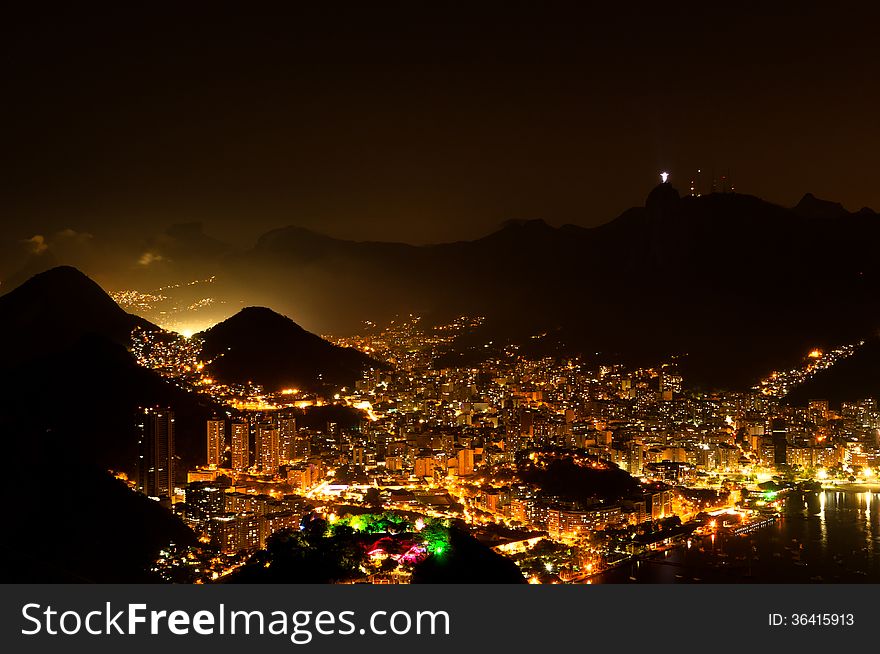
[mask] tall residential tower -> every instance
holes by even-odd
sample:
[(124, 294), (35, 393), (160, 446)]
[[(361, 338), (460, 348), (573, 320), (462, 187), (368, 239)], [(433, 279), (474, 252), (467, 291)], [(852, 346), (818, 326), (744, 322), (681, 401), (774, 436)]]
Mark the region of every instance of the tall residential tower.
[(174, 432), (175, 420), (173, 411), (167, 408), (150, 407), (141, 409), (137, 425), (139, 432), (139, 454), (137, 472), (138, 489), (148, 496), (170, 500), (174, 490)]
[(222, 465), (223, 455), (225, 448), (225, 420), (218, 418), (214, 418), (207, 421), (207, 466), (219, 467)]

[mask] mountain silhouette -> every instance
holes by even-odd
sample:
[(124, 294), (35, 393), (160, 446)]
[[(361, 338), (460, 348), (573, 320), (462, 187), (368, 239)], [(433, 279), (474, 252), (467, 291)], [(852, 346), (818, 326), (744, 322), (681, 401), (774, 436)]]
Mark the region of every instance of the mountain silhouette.
[(792, 211), (803, 217), (818, 219), (831, 219), (843, 217), (848, 213), (840, 203), (816, 198), (812, 193), (806, 193)]
[[(75, 269), (64, 267), (41, 273), (0, 298), (0, 327), (3, 355), (0, 359), (0, 433), (5, 434), (10, 462), (6, 483), (22, 490), (21, 497), (7, 508), (9, 517), (27, 537), (4, 539), (4, 581), (85, 582), (150, 582), (148, 565), (168, 542), (195, 543), (195, 535), (167, 509), (126, 487), (108, 473), (107, 469), (133, 473), (138, 449), (133, 417), (138, 406), (156, 404), (172, 406), (178, 414), (177, 449), (183, 462), (193, 463), (201, 454), (204, 421), (216, 409), (212, 403), (173, 385), (138, 364), (127, 349), (133, 327), (158, 328), (123, 311), (97, 284)], [(43, 484), (32, 472), (36, 469), (51, 471), (52, 485)]]
[[(880, 216), (869, 209), (850, 212), (840, 205), (808, 194), (794, 207), (788, 208), (737, 192), (684, 197), (667, 182), (651, 189), (643, 206), (629, 208), (612, 221), (591, 229), (568, 224), (557, 228), (539, 220), (512, 220), (491, 234), (476, 240), (427, 245), (337, 239), (295, 225), (266, 232), (251, 249), (230, 252), (215, 261), (217, 278), (211, 293), (218, 298), (246, 297), (249, 303), (271, 306), (286, 315), (307, 316), (313, 329), (334, 333), (354, 333), (366, 319), (382, 324), (400, 315), (418, 314), (430, 325), (463, 315), (486, 317), (478, 333), (469, 335), (471, 345), (512, 341), (533, 347), (532, 335), (547, 333), (541, 344), (543, 351), (649, 365), (676, 354), (688, 383), (703, 388), (747, 388), (771, 370), (795, 365), (808, 350), (862, 339), (880, 324), (880, 265), (872, 249), (880, 237)], [(253, 343), (246, 328), (237, 337), (235, 352), (216, 362), (217, 378), (240, 381), (259, 376), (268, 386), (307, 384), (302, 375), (279, 375), (264, 343)], [(357, 365), (321, 367), (295, 347), (283, 347), (305, 358), (304, 376), (321, 374), (326, 382), (346, 384), (357, 377)], [(211, 337), (208, 343), (216, 355), (232, 345)], [(198, 225), (174, 231), (203, 241)], [(129, 318), (123, 317), (114, 339), (127, 332)], [(336, 374), (341, 367), (356, 371)], [(245, 353), (257, 364), (245, 362)]]
[[(6, 508), (6, 515), (17, 527), (0, 544), (4, 563), (0, 578), (5, 583), (141, 583), (158, 581), (148, 570), (160, 550), (171, 542), (183, 545), (196, 543), (196, 535), (172, 512), (131, 489), (104, 470), (83, 461), (75, 451), (65, 445), (63, 435), (16, 429), (15, 438), (9, 438), (7, 453), (11, 459), (23, 464), (9, 466), (4, 481), (20, 491), (20, 496)], [(51, 484), (35, 476), (35, 466), (47, 466), (56, 461), (61, 462), (51, 466)]]
[(228, 319), (197, 335), (204, 340), (203, 356), (213, 361), (208, 367), (209, 373), (218, 380), (228, 383), (244, 383), (252, 381), (271, 391), (287, 388), (312, 389), (353, 385), (367, 369), (384, 367), (380, 363), (354, 349), (338, 347), (307, 331), (290, 319), (264, 307), (247, 307)]
[(0, 299), (0, 349), (0, 413), (12, 424), (37, 428), (47, 433), (63, 433), (82, 461), (131, 473), (136, 459), (136, 437), (133, 417), (139, 406), (162, 405), (172, 407), (177, 413), (178, 424), (177, 453), (189, 464), (201, 463), (204, 421), (218, 408), (207, 396), (190, 393), (138, 364), (128, 349), (134, 327), (159, 331), (158, 327), (121, 309), (97, 284), (76, 269), (61, 266), (35, 276)]
[(0, 298), (0, 341), (6, 363), (27, 358), (36, 353), (59, 351), (71, 346), (85, 336), (97, 336), (113, 343), (129, 345), (132, 330), (136, 327), (158, 330), (156, 326), (139, 317), (125, 313), (101, 287), (77, 269), (62, 265), (36, 275)]
[[(149, 582), (147, 566), (164, 544), (194, 542), (195, 535), (166, 509), (131, 490), (107, 473), (108, 469), (133, 474), (137, 457), (136, 410), (142, 406), (168, 406), (176, 412), (175, 452), (180, 462), (179, 473), (204, 462), (204, 421), (224, 410), (206, 395), (193, 393), (137, 364), (130, 350), (131, 332), (136, 327), (159, 331), (158, 327), (123, 311), (96, 283), (74, 268), (59, 267), (37, 275), (0, 298), (0, 324), (4, 353), (0, 361), (0, 431), (10, 440), (10, 460), (21, 462), (10, 474), (13, 487), (25, 489), (22, 501), (13, 502), (10, 517), (33, 541), (8, 540), (3, 546), (7, 561), (16, 561), (18, 567), (5, 571), (4, 580)], [(326, 384), (353, 383), (367, 367), (381, 365), (355, 350), (334, 346), (267, 308), (248, 308), (204, 334), (208, 346), (225, 353), (215, 363), (217, 377), (245, 375), (269, 386), (274, 382), (308, 388)], [(55, 485), (45, 486), (31, 478), (34, 467), (52, 466)]]
[(648, 363), (678, 353), (689, 381), (700, 386), (746, 388), (771, 369), (796, 363), (811, 348), (861, 339), (880, 323), (880, 265), (872, 250), (880, 235), (880, 218), (869, 209), (851, 213), (839, 206), (807, 196), (794, 208), (787, 208), (741, 193), (682, 196), (668, 183), (652, 188), (643, 207), (632, 207), (610, 222), (593, 229), (569, 225), (556, 228), (541, 221), (510, 221), (499, 230), (481, 239), (425, 246), (340, 240), (299, 228), (284, 228), (265, 234), (253, 249), (226, 261), (226, 273), (247, 287), (259, 289), (285, 310), (285, 298), (296, 298), (298, 312), (324, 319), (321, 329), (354, 331), (364, 318), (382, 322), (398, 314), (417, 313), (437, 322), (462, 314), (486, 316), (481, 341), (514, 340), (527, 343), (532, 334), (552, 332), (569, 354), (602, 354), (613, 358)]
[(417, 565), (413, 571), (411, 584), (421, 584), (483, 583), (490, 584), (518, 584), (527, 583), (516, 563), (494, 551), (463, 530), (453, 527), (450, 531), (448, 551), (440, 555), (431, 556)]

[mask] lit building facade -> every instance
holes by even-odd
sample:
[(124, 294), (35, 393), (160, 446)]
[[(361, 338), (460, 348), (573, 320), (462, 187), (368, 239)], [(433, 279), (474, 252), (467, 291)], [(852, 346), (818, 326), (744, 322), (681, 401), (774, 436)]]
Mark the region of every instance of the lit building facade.
[(142, 408), (137, 425), (139, 436), (139, 449), (137, 471), (137, 482), (138, 490), (151, 497), (169, 500), (174, 493), (174, 444), (175, 420), (173, 411), (167, 408)]

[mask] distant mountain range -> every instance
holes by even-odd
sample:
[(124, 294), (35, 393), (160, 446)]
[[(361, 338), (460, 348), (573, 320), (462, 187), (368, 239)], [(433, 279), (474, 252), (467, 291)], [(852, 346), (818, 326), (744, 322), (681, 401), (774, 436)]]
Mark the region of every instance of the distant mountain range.
[(253, 249), (226, 257), (223, 269), (227, 280), (276, 298), (291, 298), (306, 316), (326, 316), (337, 328), (353, 331), (358, 320), (386, 320), (394, 314), (416, 312), (438, 320), (460, 314), (486, 316), (481, 340), (512, 339), (527, 343), (529, 336), (548, 332), (555, 351), (651, 362), (671, 354), (682, 354), (688, 381), (703, 387), (747, 387), (771, 369), (797, 362), (809, 348), (858, 340), (880, 323), (880, 264), (873, 251), (880, 235), (880, 216), (868, 209), (849, 214), (838, 204), (806, 195), (793, 209), (784, 208), (744, 194), (725, 193), (683, 198), (669, 183), (653, 188), (643, 207), (630, 208), (613, 221), (593, 229), (570, 225), (554, 228), (541, 221), (513, 221), (489, 236), (473, 241), (428, 246), (339, 240), (293, 226), (264, 234)]
[[(539, 220), (511, 221), (492, 234), (476, 240), (423, 246), (337, 239), (295, 226), (270, 231), (248, 249), (231, 247), (207, 236), (197, 224), (174, 227), (152, 244), (158, 264), (183, 266), (190, 251), (201, 272), (217, 273), (211, 291), (217, 307), (261, 304), (327, 332), (354, 333), (366, 318), (381, 323), (401, 314), (417, 313), (437, 322), (462, 314), (486, 316), (482, 328), (457, 345), (460, 350), (491, 352), (482, 344), (515, 341), (536, 353), (577, 354), (612, 361), (651, 363), (678, 354), (688, 384), (705, 388), (747, 388), (772, 369), (791, 367), (813, 347), (828, 347), (865, 338), (880, 325), (880, 264), (872, 251), (880, 236), (880, 216), (867, 208), (851, 213), (837, 203), (806, 195), (791, 209), (733, 192), (683, 198), (670, 184), (660, 184), (649, 193), (644, 206), (628, 209), (615, 219), (594, 229), (570, 225), (555, 228)], [(217, 375), (233, 381), (257, 375), (272, 385), (304, 382), (280, 377), (247, 340), (235, 322), (221, 330), (237, 341), (235, 353), (217, 363)], [(223, 344), (205, 332), (212, 352), (220, 352)], [(303, 379), (321, 371), (309, 363)], [(339, 370), (352, 367), (340, 361)]]

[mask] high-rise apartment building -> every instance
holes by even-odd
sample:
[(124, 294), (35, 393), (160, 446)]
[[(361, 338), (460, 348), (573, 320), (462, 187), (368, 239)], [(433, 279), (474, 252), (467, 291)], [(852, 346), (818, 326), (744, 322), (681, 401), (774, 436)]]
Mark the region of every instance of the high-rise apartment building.
[(771, 432), (774, 451), (774, 462), (775, 466), (783, 466), (787, 464), (787, 436), (788, 432), (786, 419), (782, 418), (773, 418), (771, 422)]
[(261, 423), (256, 426), (255, 437), (255, 449), (257, 460), (257, 467), (264, 472), (270, 472), (275, 473), (281, 464), (281, 451), (279, 430), (271, 423)]
[(249, 424), (245, 421), (238, 421), (231, 424), (231, 444), (232, 466), (233, 470), (242, 471), (246, 470), (250, 467), (249, 436)]
[(468, 476), (474, 474), (474, 450), (470, 448), (464, 448), (459, 450), (457, 454), (458, 464), (458, 476)]
[(225, 422), (223, 419), (215, 418), (207, 421), (207, 465), (217, 467), (222, 465), (225, 446)]
[(170, 500), (174, 490), (174, 430), (175, 420), (173, 411), (167, 408), (150, 407), (141, 409), (138, 417), (139, 445), (137, 472), (138, 489), (147, 496)]
[(296, 442), (297, 434), (296, 417), (282, 414), (279, 418), (278, 423), (281, 453), (281, 463), (287, 463), (296, 459)]

